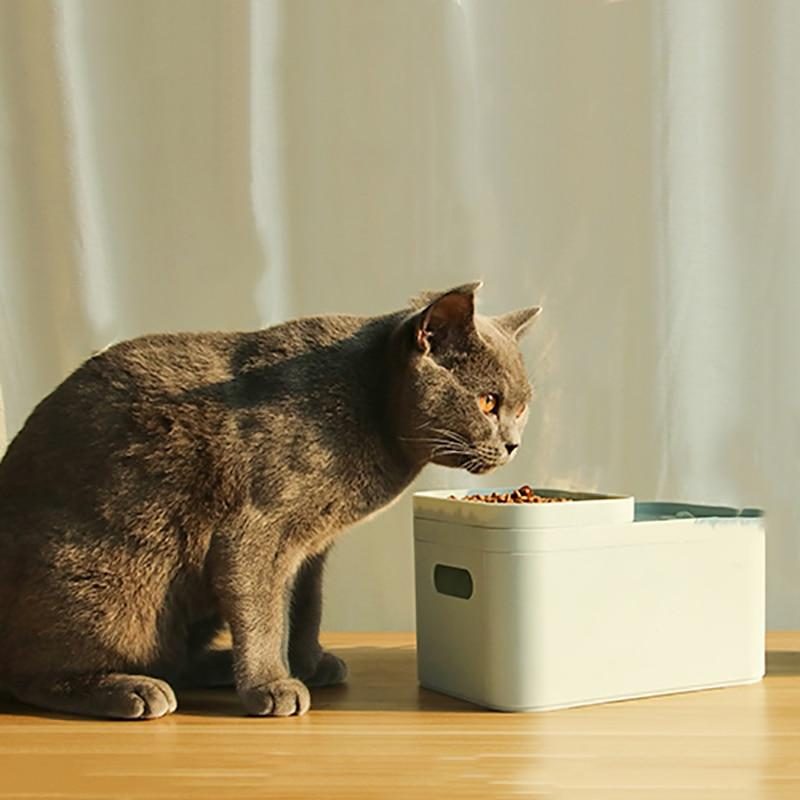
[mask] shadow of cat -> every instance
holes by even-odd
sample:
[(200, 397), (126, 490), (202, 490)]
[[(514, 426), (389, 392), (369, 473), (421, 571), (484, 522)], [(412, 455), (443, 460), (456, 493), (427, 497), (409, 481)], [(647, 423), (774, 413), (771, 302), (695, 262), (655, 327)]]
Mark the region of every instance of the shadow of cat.
[[(354, 647), (334, 649), (348, 663), (349, 673), (347, 682), (336, 686), (313, 688), (311, 713), (352, 712), (462, 712), (485, 713), (479, 706), (420, 687), (417, 680), (415, 653), (411, 647)], [(209, 689), (177, 689), (178, 707), (176, 716), (246, 718), (235, 690), (231, 687)], [(0, 694), (0, 715), (28, 716), (64, 720), (94, 719), (44, 710), (20, 703), (7, 694)]]
[[(346, 684), (311, 689), (312, 699), (311, 713), (320, 712), (483, 712), (479, 707), (468, 702), (422, 688), (417, 682), (415, 651), (409, 647), (353, 647), (349, 648), (334, 648), (335, 652), (348, 663), (349, 674)], [(231, 689), (178, 691), (179, 708), (177, 713), (200, 716), (242, 716), (242, 710), (235, 692)]]

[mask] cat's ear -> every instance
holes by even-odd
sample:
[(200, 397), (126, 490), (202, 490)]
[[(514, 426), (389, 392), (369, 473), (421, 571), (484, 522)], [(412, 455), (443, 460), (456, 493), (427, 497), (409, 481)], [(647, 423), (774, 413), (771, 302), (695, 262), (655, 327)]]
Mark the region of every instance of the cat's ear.
[(430, 293), (420, 296), (419, 300), (424, 298), (425, 304), (421, 311), (415, 316), (415, 344), (419, 351), (426, 354), (457, 344), (465, 339), (474, 329), (475, 293), (482, 285), (481, 280), (454, 288), (442, 293)]
[(542, 310), (541, 306), (528, 308), (510, 312), (494, 318), (494, 321), (511, 335), (515, 340), (519, 340), (529, 329)]

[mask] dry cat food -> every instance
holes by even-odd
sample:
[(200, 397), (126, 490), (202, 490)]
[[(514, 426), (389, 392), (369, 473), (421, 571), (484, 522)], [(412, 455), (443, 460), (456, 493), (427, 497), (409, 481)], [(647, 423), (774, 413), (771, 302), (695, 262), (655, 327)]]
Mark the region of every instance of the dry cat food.
[(470, 501), (505, 504), (512, 503), (547, 503), (570, 502), (573, 498), (537, 495), (530, 485), (524, 485), (519, 488), (511, 491), (502, 493), (494, 492), (490, 494), (470, 494), (459, 498), (454, 495), (450, 495), (450, 499), (458, 499)]

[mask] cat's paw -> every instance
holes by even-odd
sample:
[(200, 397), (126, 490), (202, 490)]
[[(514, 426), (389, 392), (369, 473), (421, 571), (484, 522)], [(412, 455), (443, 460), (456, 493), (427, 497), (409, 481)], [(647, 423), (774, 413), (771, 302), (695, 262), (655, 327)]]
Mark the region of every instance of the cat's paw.
[(346, 663), (334, 654), (323, 650), (318, 646), (312, 649), (296, 650), (290, 653), (290, 665), (292, 675), (303, 681), (307, 686), (315, 688), (343, 683), (346, 679), (348, 672)]
[(13, 690), (16, 697), (24, 702), (43, 708), (94, 717), (134, 720), (146, 720), (160, 718), (176, 710), (177, 702), (172, 687), (165, 681), (150, 676), (113, 673), (72, 676), (30, 682)]
[[(164, 681), (147, 676), (121, 676), (119, 681), (115, 684), (107, 699), (109, 704), (119, 717), (133, 719), (155, 719), (176, 711), (177, 701), (172, 687)], [(116, 707), (111, 702), (112, 694), (116, 699)]]
[(314, 671), (305, 682), (309, 687), (322, 687), (340, 684), (345, 682), (348, 674), (348, 670), (346, 662), (329, 651), (323, 651)]
[(308, 690), (302, 682), (294, 678), (281, 678), (265, 684), (240, 690), (240, 696), (248, 714), (258, 716), (288, 716), (305, 714), (310, 709), (310, 695)]

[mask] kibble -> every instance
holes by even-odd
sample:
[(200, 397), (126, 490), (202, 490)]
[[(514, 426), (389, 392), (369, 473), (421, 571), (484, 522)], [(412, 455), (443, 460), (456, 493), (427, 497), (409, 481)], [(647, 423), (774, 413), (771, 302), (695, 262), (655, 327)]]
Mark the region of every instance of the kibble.
[(452, 494), (449, 499), (465, 500), (475, 502), (481, 502), (501, 504), (546, 503), (572, 502), (572, 498), (565, 497), (547, 496), (539, 495), (528, 485), (524, 485), (519, 488), (515, 489), (510, 492), (493, 492), (489, 494), (482, 494), (476, 493), (458, 497)]

